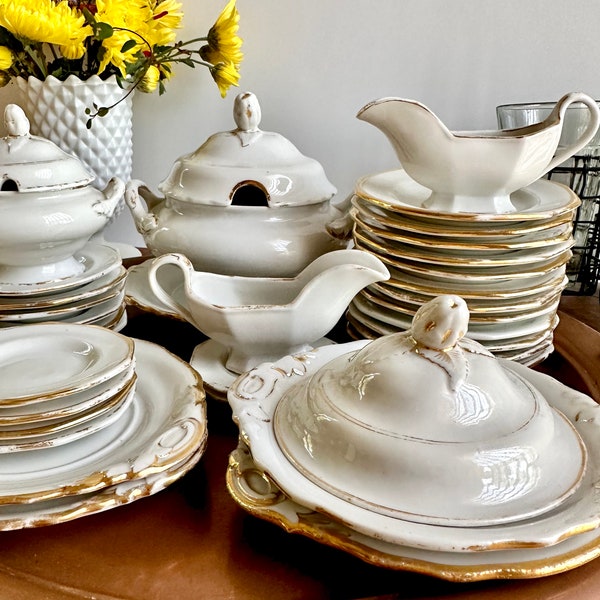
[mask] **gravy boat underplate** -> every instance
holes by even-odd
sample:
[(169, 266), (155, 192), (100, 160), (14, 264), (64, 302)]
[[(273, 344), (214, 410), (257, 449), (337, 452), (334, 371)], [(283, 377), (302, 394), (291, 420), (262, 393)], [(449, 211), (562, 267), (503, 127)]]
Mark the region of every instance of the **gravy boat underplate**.
[[(285, 355), (306, 350), (333, 328), (356, 293), (369, 284), (389, 278), (389, 272), (379, 259), (367, 252), (351, 249), (330, 252), (320, 256), (293, 278), (271, 278), (231, 276), (195, 271), (189, 259), (179, 253), (169, 253), (154, 259), (148, 271), (148, 279), (151, 290), (162, 303), (183, 317), (208, 337), (224, 345), (229, 350), (225, 366), (234, 373), (241, 373), (265, 361), (271, 361)], [(182, 283), (171, 289), (165, 289), (158, 274), (167, 265), (176, 265), (182, 272)]]

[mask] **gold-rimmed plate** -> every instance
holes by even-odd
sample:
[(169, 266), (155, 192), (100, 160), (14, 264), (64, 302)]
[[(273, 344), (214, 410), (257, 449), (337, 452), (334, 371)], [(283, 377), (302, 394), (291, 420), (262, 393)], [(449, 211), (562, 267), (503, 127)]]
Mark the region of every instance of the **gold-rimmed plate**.
[(477, 251), (487, 253), (496, 253), (504, 251), (543, 248), (553, 244), (560, 244), (570, 240), (572, 233), (572, 222), (561, 224), (540, 232), (524, 236), (517, 236), (497, 238), (493, 240), (485, 240), (468, 238), (444, 237), (416, 234), (396, 229), (389, 229), (377, 224), (370, 223), (355, 213), (351, 213), (356, 229), (383, 243), (388, 242), (413, 246), (417, 248), (434, 248), (441, 251), (446, 250), (456, 253)]
[(556, 216), (545, 219), (528, 220), (505, 223), (506, 222), (473, 221), (468, 219), (464, 222), (457, 220), (437, 219), (433, 213), (424, 218), (418, 215), (407, 215), (394, 211), (390, 211), (381, 206), (361, 197), (354, 195), (351, 199), (352, 211), (368, 223), (374, 225), (382, 226), (392, 230), (397, 230), (442, 238), (446, 237), (462, 239), (482, 239), (511, 238), (517, 236), (524, 236), (541, 234), (545, 231), (559, 225), (571, 223), (574, 218), (576, 207)]
[(234, 418), (240, 429), (240, 443), (231, 455), (227, 475), (227, 486), (236, 501), (251, 513), (293, 531), (342, 549), (362, 559), (388, 568), (410, 570), (458, 581), (511, 577), (529, 577), (547, 575), (577, 566), (600, 554), (600, 514), (597, 509), (595, 483), (600, 467), (599, 420), (595, 418), (600, 408), (591, 398), (567, 387), (552, 378), (512, 361), (502, 360), (502, 366), (531, 383), (547, 400), (550, 406), (564, 414), (580, 434), (589, 454), (589, 471), (575, 498), (538, 517), (491, 527), (450, 527), (410, 522), (358, 507), (345, 499), (334, 495), (307, 478), (289, 462), (277, 444), (272, 417), (279, 401), (291, 386), (298, 385), (333, 358), (362, 349), (368, 341), (362, 340), (280, 360), (271, 365), (263, 364), (235, 381), (228, 395)]
[(64, 497), (91, 493), (113, 485), (163, 472), (173, 467), (204, 445), (207, 436), (206, 403), (201, 377), (187, 363), (155, 343), (134, 339), (137, 381), (134, 397), (124, 414), (108, 427), (65, 445), (14, 453), (4, 454), (0, 463), (0, 505), (13, 504), (26, 504)]
[(478, 222), (514, 222), (549, 219), (577, 208), (582, 203), (575, 193), (568, 187), (555, 181), (540, 179), (528, 186), (514, 192), (509, 197), (515, 211), (503, 213), (473, 213), (433, 211), (424, 206), (431, 194), (430, 190), (411, 179), (403, 169), (399, 169), (366, 176), (357, 182), (355, 192), (357, 196), (367, 199), (371, 203), (393, 212), (420, 216), (426, 218), (430, 216), (439, 219)]

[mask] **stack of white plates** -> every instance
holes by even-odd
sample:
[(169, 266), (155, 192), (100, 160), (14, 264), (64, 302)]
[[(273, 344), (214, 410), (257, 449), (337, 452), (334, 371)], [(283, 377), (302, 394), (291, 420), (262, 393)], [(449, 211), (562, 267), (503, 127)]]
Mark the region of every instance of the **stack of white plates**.
[(51, 321), (59, 321), (68, 323), (93, 324), (116, 330), (122, 329), (126, 323), (124, 292), (126, 272), (118, 251), (106, 245), (89, 243), (74, 256), (84, 267), (82, 272), (74, 276), (37, 283), (25, 283), (3, 282), (0, 277), (0, 328), (18, 325)]
[(423, 206), (431, 191), (416, 183), (402, 169), (366, 177), (359, 181), (352, 203), (354, 246), (377, 255), (389, 268), (392, 277), (387, 281), (369, 285), (352, 300), (347, 313), (349, 334), (356, 339), (369, 338), (408, 329), (416, 310), (424, 303), (441, 294), (458, 294), (466, 300), (471, 314), (468, 335), (499, 356), (530, 365), (539, 362), (553, 350), (553, 332), (558, 322), (557, 309), (561, 294), (567, 283), (566, 264), (571, 256), (573, 215), (580, 201), (570, 189), (555, 182), (541, 180), (512, 194), (511, 201), (516, 210), (509, 213), (444, 213), (430, 210)]
[(0, 531), (60, 522), (123, 504), (158, 491), (185, 473), (198, 461), (204, 448), (207, 433), (204, 394), (201, 381), (191, 367), (159, 346), (127, 337), (104, 327), (55, 322), (0, 329), (0, 523)]

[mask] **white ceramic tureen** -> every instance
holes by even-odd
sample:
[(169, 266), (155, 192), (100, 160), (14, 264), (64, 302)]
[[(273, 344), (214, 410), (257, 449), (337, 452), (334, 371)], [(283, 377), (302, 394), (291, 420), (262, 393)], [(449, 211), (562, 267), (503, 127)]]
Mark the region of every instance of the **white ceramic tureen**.
[(65, 153), (49, 140), (31, 135), (29, 131), (29, 122), (19, 105), (10, 104), (5, 107), (4, 117), (8, 135), (0, 140), (0, 283), (21, 284), (43, 283), (79, 275), (85, 267), (72, 256), (83, 247), (93, 235), (105, 227), (124, 192), (124, 183), (117, 178), (111, 180), (104, 191), (99, 191), (91, 185), (94, 178), (75, 156)]
[[(227, 395), (242, 436), (258, 466), (290, 497), (301, 504), (322, 511), (375, 537), (398, 543), (425, 526), (445, 531), (454, 528), (487, 528), (487, 543), (504, 538), (503, 529), (523, 524), (523, 537), (527, 537), (526, 524), (573, 503), (588, 471), (588, 451), (573, 423), (551, 404), (524, 369), (512, 368), (510, 361), (499, 361), (479, 344), (465, 337), (469, 314), (461, 297), (445, 294), (420, 307), (410, 330), (357, 344), (322, 349), (334, 357), (324, 362), (308, 354), (261, 366), (237, 379)], [(455, 548), (462, 543), (456, 534)]]
[(336, 190), (326, 177), (322, 167), (318, 162), (301, 154), (293, 144), (280, 134), (259, 130), (261, 114), (257, 97), (250, 93), (241, 93), (236, 99), (234, 108), (235, 130), (213, 134), (197, 150), (178, 159), (159, 188), (165, 195), (164, 199), (155, 195), (140, 181), (134, 180), (127, 185), (126, 200), (136, 224), (148, 247), (155, 256), (170, 252), (182, 253), (191, 260), (196, 270), (231, 275), (273, 277), (294, 276), (318, 256), (329, 251), (346, 247), (350, 236), (344, 211), (330, 202)]

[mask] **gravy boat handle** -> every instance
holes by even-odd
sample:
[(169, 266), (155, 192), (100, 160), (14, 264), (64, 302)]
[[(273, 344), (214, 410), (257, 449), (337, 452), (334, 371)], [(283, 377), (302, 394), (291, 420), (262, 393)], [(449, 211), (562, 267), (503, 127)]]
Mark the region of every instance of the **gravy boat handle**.
[(579, 102), (584, 104), (588, 108), (590, 115), (590, 119), (586, 127), (578, 139), (571, 144), (559, 150), (547, 166), (542, 174), (542, 176), (562, 163), (572, 156), (592, 139), (596, 133), (600, 124), (600, 110), (596, 101), (586, 94), (579, 92), (574, 92), (564, 95), (558, 102), (555, 108), (549, 116), (548, 121), (556, 120), (564, 125), (564, 121), (567, 109), (571, 104)]
[(188, 258), (181, 254), (175, 253), (167, 253), (152, 260), (147, 276), (150, 288), (159, 301), (176, 313), (180, 315), (189, 322), (193, 324), (195, 321), (189, 309), (173, 298), (172, 294), (165, 290), (158, 280), (158, 270), (165, 265), (170, 264), (174, 265), (182, 271), (184, 281), (185, 289), (189, 290), (191, 286), (191, 272), (193, 272), (193, 267)]

